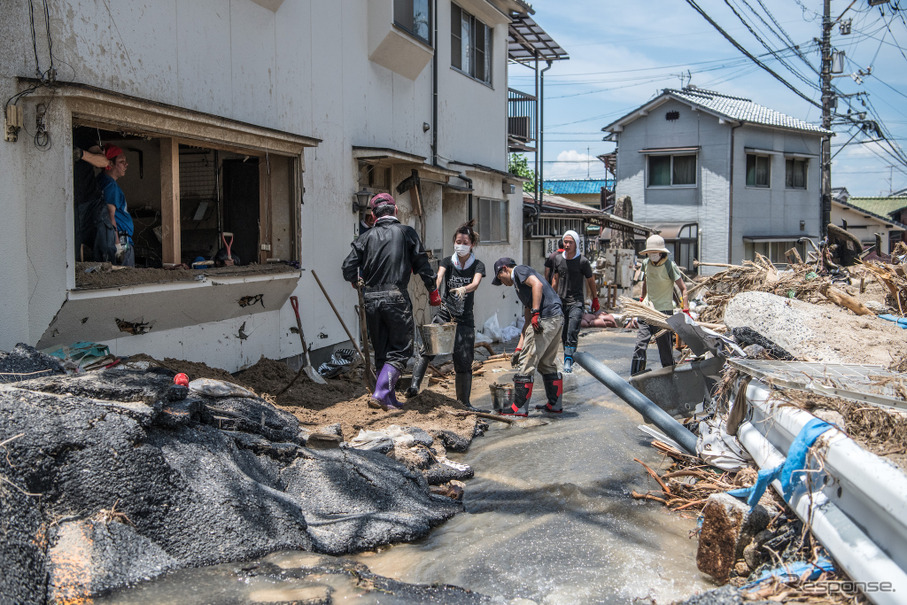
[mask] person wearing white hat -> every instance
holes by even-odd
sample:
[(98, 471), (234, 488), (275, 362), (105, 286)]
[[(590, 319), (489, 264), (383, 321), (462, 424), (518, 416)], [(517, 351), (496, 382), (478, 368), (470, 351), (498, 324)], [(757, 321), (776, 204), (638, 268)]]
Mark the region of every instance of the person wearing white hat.
[[(680, 290), (683, 311), (688, 313), (686, 298), (686, 288), (680, 272), (675, 263), (671, 260), (663, 238), (657, 235), (651, 235), (646, 241), (646, 247), (639, 255), (648, 257), (641, 263), (644, 275), (641, 302), (648, 298), (650, 304), (657, 310), (666, 315), (672, 315), (674, 311), (674, 285)], [(640, 321), (636, 344), (631, 363), (631, 376), (646, 371), (647, 348), (654, 334), (658, 329)], [(674, 363), (670, 332), (666, 333), (656, 338), (661, 363), (664, 368)]]

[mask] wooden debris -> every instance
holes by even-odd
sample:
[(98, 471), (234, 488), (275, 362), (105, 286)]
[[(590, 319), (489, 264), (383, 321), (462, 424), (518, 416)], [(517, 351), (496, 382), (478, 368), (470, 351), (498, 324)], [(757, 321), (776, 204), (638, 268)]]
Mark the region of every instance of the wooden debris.
[(852, 311), (858, 315), (874, 315), (873, 312), (855, 298), (828, 284), (824, 284), (820, 290), (823, 295), (833, 302)]

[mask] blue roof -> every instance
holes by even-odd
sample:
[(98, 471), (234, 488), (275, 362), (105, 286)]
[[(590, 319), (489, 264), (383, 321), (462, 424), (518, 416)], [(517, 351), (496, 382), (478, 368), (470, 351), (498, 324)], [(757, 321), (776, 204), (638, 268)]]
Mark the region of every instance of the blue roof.
[(555, 195), (588, 194), (599, 194), (602, 187), (612, 190), (614, 189), (614, 179), (566, 179), (564, 180), (547, 180), (543, 182), (543, 189), (550, 192)]

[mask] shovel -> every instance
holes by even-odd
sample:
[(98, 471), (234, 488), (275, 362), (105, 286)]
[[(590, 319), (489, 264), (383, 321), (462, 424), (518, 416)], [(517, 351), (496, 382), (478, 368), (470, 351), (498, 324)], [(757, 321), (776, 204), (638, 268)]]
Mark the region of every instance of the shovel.
[[(222, 239), (226, 252), (227, 259), (223, 262), (225, 266), (233, 266), (234, 264), (231, 249), (234, 240), (232, 232), (222, 232)], [(298, 320), (298, 313), (297, 318)], [(301, 329), (300, 332), (301, 335)]]
[(299, 311), (298, 297), (291, 295), (290, 301), (294, 311), (298, 330), (302, 346), (303, 354), (303, 364), (296, 376), (278, 395), (288, 390), (296, 381), (302, 373), (304, 371), (309, 378), (315, 383), (323, 385), (327, 384), (323, 377), (319, 375), (315, 369), (311, 366), (307, 347), (303, 332)]

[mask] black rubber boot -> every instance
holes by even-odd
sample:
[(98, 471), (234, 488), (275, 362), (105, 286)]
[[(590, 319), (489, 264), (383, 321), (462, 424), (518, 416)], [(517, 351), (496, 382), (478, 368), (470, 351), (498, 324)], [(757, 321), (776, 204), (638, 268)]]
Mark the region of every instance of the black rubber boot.
[(500, 411), (500, 415), (513, 416), (520, 416), (524, 417), (528, 416), (528, 406), (531, 396), (533, 388), (533, 378), (530, 376), (525, 376), (517, 374), (514, 378), (513, 402), (510, 408)]
[(543, 405), (536, 405), (535, 409), (541, 410), (550, 413), (562, 413), (563, 374), (556, 372), (543, 375), (543, 380), (547, 398), (547, 403)]
[(420, 388), (430, 360), (427, 356), (418, 355), (412, 371), (412, 377), (410, 385), (405, 392), (405, 396), (408, 398), (416, 396), (419, 392)]
[(631, 362), (631, 376), (633, 376), (644, 372), (646, 368), (646, 359), (633, 358)]
[(473, 377), (471, 373), (455, 373), (455, 383), (457, 400), (464, 404), (466, 408), (472, 411), (485, 411), (472, 406), (470, 401), (472, 381)]

